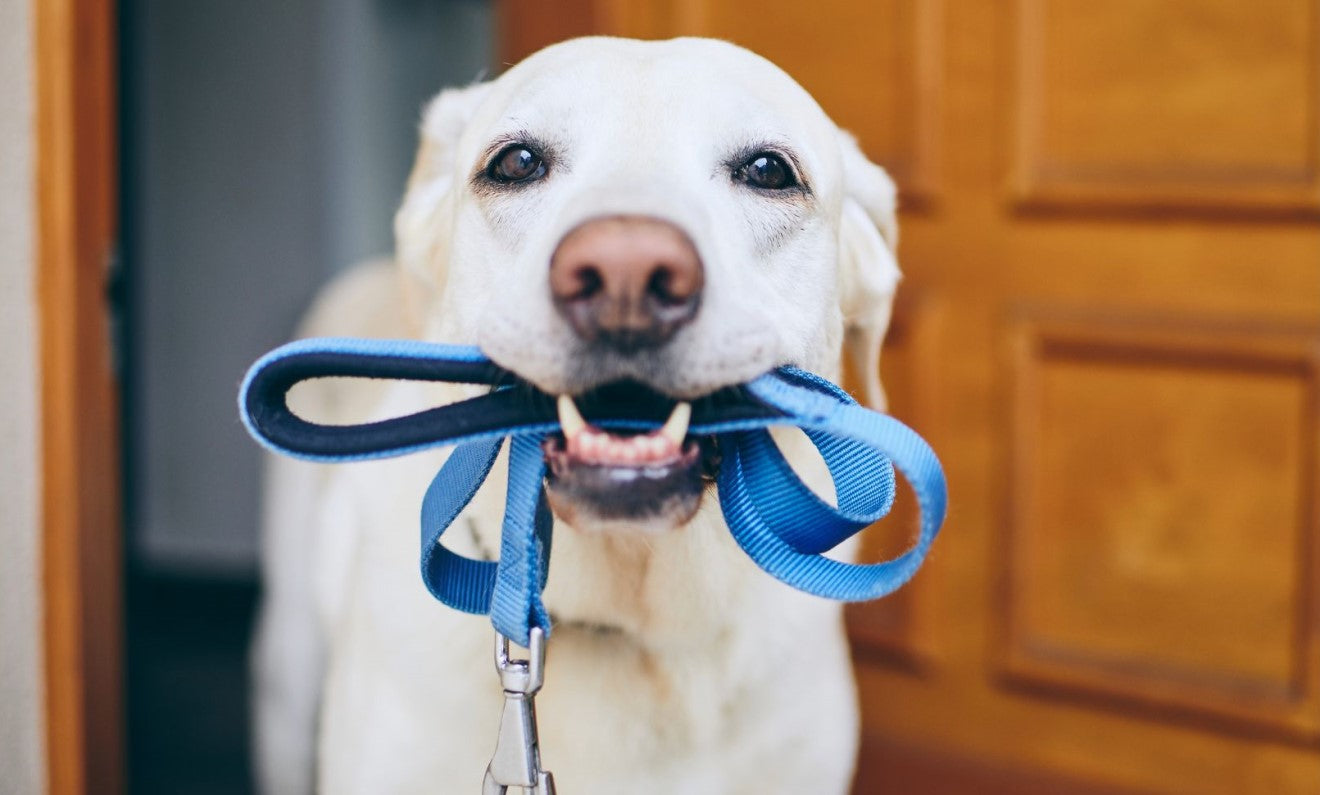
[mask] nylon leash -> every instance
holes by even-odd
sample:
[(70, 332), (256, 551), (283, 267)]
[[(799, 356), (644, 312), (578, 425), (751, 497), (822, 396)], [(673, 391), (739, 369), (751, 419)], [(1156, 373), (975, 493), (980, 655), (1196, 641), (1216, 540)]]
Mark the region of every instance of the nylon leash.
[[(486, 792), (499, 794), (512, 785), (551, 795), (554, 783), (539, 764), (532, 697), (541, 685), (544, 644), (553, 629), (541, 597), (549, 572), (553, 521), (545, 498), (543, 440), (561, 429), (552, 399), (527, 386), (472, 347), (399, 340), (320, 338), (286, 344), (261, 357), (248, 371), (239, 393), (239, 410), (248, 432), (267, 449), (300, 459), (334, 463), (394, 457), (446, 445), (454, 447), (422, 499), (420, 567), (426, 587), (440, 602), (465, 612), (489, 615), (499, 637), (495, 658), (506, 696), (499, 746), (487, 774)], [(937, 456), (920, 436), (893, 418), (859, 406), (846, 392), (823, 378), (792, 367), (782, 367), (749, 382), (692, 402), (689, 435), (714, 436), (723, 457), (716, 479), (720, 505), (734, 540), (760, 568), (789, 586), (825, 598), (855, 602), (883, 597), (905, 584), (921, 566), (944, 520), (947, 487)], [(357, 377), (487, 385), (492, 391), (474, 398), (378, 422), (344, 426), (319, 425), (296, 416), (287, 405), (287, 391), (300, 381), (323, 377)], [(509, 446), (508, 487), (498, 561), (469, 559), (446, 548), (441, 539), (487, 478), (506, 439)], [(891, 560), (870, 564), (843, 563), (821, 554), (888, 514), (895, 494), (894, 468), (902, 473), (916, 495), (922, 519), (913, 547)], [(777, 424), (800, 427), (822, 455), (835, 484), (836, 506), (819, 499), (794, 473), (766, 429)], [(641, 401), (604, 401), (587, 408), (592, 423), (607, 429), (648, 430), (659, 426), (665, 407)], [(529, 649), (529, 660), (511, 661), (508, 641)]]

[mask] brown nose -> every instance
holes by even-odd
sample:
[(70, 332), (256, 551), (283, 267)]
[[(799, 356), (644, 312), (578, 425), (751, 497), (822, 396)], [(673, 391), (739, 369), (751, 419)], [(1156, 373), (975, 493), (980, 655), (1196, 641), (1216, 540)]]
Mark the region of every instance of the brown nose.
[(678, 227), (666, 221), (645, 216), (617, 216), (594, 219), (577, 226), (561, 240), (550, 262), (550, 288), (555, 304), (581, 339), (625, 352), (660, 346), (696, 314), (704, 281), (703, 266), (692, 242)]

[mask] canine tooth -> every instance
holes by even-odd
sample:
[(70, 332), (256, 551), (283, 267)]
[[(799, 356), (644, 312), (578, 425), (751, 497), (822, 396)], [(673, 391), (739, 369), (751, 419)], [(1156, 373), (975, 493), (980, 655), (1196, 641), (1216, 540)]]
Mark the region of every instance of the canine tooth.
[(573, 399), (564, 393), (558, 397), (557, 406), (559, 419), (565, 440), (571, 440), (587, 428), (587, 424), (577, 408)]
[(691, 405), (687, 402), (679, 402), (675, 406), (666, 422), (658, 432), (658, 434), (671, 442), (677, 447), (681, 448), (688, 429), (691, 413)]

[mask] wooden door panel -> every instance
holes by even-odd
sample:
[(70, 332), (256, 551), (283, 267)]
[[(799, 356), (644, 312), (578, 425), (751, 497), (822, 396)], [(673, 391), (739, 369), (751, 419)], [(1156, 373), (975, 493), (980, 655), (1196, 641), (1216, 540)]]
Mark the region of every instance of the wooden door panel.
[(1017, 65), (1016, 191), (1021, 199), (1040, 204), (1086, 201), (1117, 205), (1257, 207), (1263, 209), (1320, 209), (1316, 89), (1320, 50), (1316, 40), (1318, 5), (1312, 0), (1267, 0), (1245, 3), (1234, 0), (1124, 0), (1100, 4), (1078, 0), (1020, 0), (1015, 58)]
[(1013, 680), (1209, 716), (1305, 741), (1320, 738), (1320, 698), (1316, 678), (1320, 638), (1309, 616), (1316, 601), (1317, 542), (1314, 499), (1320, 384), (1320, 353), (1311, 334), (1213, 329), (1174, 334), (1165, 328), (1026, 322), (1016, 336), (1012, 503), (1006, 543), (1003, 664)]

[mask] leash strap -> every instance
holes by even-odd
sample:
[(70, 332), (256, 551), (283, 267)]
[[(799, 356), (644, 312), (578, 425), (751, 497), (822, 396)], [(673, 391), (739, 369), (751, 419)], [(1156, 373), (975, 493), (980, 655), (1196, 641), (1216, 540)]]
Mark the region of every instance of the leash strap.
[[(468, 613), (489, 614), (498, 633), (527, 648), (534, 626), (549, 636), (552, 626), (540, 597), (549, 572), (552, 520), (545, 496), (542, 440), (560, 429), (552, 398), (530, 389), (474, 348), (412, 341), (326, 338), (297, 341), (273, 350), (251, 366), (239, 394), (240, 413), (250, 434), (271, 451), (311, 461), (348, 462), (402, 455), (439, 446), (455, 447), (426, 490), (421, 511), (421, 572), (427, 588), (441, 602)], [(781, 367), (748, 383), (694, 402), (689, 434), (716, 436), (723, 458), (717, 480), (720, 504), (734, 539), (758, 566), (784, 583), (817, 596), (846, 601), (872, 600), (893, 592), (916, 574), (943, 522), (947, 487), (938, 459), (924, 440), (897, 420), (859, 406), (844, 390), (820, 377), (793, 367)], [(298, 417), (287, 407), (287, 390), (302, 380), (329, 376), (416, 380), (488, 385), (490, 393), (402, 417), (350, 426), (319, 425)], [(509, 440), (508, 486), (499, 561), (474, 560), (450, 551), (440, 540), (490, 474), (505, 439)], [(898, 467), (916, 494), (922, 520), (914, 546), (892, 560), (874, 564), (852, 564), (828, 559), (821, 554), (889, 513), (895, 493), (894, 467)], [(837, 506), (822, 501), (797, 477), (766, 429), (774, 424), (799, 426), (820, 452), (834, 481)], [(595, 425), (613, 429), (651, 429), (662, 423), (667, 406), (634, 401), (610, 401), (607, 395), (586, 411)]]

